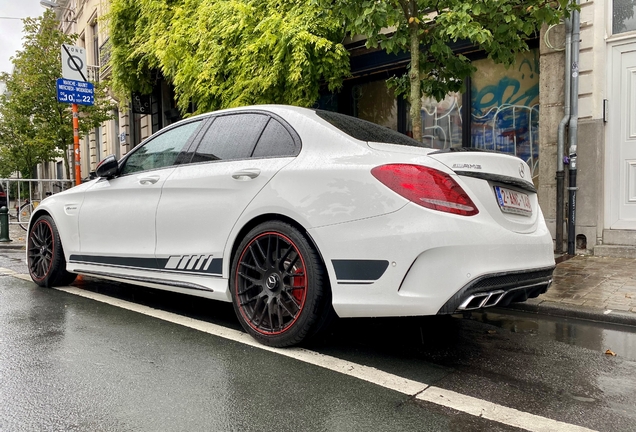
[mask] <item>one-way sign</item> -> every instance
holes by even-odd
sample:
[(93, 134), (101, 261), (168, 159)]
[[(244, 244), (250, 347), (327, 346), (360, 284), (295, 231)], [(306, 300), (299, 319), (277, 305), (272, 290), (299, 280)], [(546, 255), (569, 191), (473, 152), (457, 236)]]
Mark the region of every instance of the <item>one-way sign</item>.
[(89, 82), (71, 80), (62, 78), (57, 78), (57, 99), (59, 102), (70, 103), (85, 105), (94, 105), (94, 85)]

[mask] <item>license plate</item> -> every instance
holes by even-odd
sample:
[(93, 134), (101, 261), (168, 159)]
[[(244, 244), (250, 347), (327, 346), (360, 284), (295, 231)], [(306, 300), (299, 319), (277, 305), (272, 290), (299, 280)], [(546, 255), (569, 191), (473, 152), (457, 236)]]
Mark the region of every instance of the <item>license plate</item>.
[(524, 215), (529, 217), (532, 213), (532, 209), (528, 195), (524, 193), (505, 188), (499, 186), (495, 186), (495, 190), (498, 202), (500, 207), (503, 212)]

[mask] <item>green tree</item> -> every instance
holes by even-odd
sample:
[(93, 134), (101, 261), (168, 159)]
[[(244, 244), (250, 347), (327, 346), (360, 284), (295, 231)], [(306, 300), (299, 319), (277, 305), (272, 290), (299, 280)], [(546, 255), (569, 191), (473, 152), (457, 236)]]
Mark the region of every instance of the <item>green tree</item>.
[[(422, 95), (428, 95), (440, 100), (448, 93), (461, 90), (464, 79), (475, 70), (467, 56), (452, 51), (450, 44), (459, 40), (466, 41), (486, 52), (489, 58), (498, 63), (513, 64), (517, 52), (528, 50), (527, 38), (538, 33), (541, 25), (558, 23), (562, 16), (574, 7), (572, 0), (339, 0), (313, 0), (343, 19), (345, 27), (350, 34), (367, 36), (366, 47), (371, 48), (379, 47), (390, 53), (410, 52), (409, 71), (404, 76), (395, 78), (390, 81), (398, 94), (407, 94), (411, 107), (410, 113), (413, 120), (420, 118)], [(420, 121), (413, 121), (413, 136), (420, 141), (422, 134)]]
[[(25, 178), (31, 178), (37, 164), (51, 161), (58, 157), (64, 157), (67, 177), (71, 179), (68, 152), (73, 143), (73, 131), (71, 105), (57, 102), (56, 79), (61, 77), (61, 44), (74, 44), (77, 35), (67, 35), (58, 30), (58, 23), (53, 12), (47, 11), (42, 17), (24, 19), (23, 48), (12, 59), (14, 70), (12, 74), (0, 73), (0, 81), (6, 85), (6, 92), (0, 98), (0, 174), (6, 176), (18, 170)], [(112, 104), (106, 100), (104, 85), (95, 84), (95, 105), (90, 107), (81, 106), (80, 136), (84, 135), (111, 117)]]
[(265, 103), (281, 103), (305, 106), (312, 105), (318, 98), (321, 84), (326, 84), (330, 90), (338, 90), (349, 71), (348, 53), (342, 44), (344, 33), (340, 20), (327, 11), (304, 0), (113, 0), (107, 20), (112, 42), (111, 58), (113, 87), (117, 95), (124, 98), (132, 91), (150, 92), (157, 70), (174, 85), (177, 102), (183, 113), (193, 102), (198, 112), (243, 105)]

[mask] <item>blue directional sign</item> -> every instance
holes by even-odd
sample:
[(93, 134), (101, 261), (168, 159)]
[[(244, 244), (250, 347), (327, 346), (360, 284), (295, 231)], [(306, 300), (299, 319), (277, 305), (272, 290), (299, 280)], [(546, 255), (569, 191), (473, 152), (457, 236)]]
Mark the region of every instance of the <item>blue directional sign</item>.
[(61, 78), (57, 79), (57, 99), (59, 102), (70, 103), (85, 105), (94, 105), (94, 85), (89, 82), (72, 80)]

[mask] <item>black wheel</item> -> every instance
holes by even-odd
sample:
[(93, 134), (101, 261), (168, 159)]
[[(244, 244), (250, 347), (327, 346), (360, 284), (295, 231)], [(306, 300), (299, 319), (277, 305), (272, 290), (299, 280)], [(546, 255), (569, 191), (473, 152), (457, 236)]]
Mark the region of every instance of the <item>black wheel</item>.
[(332, 309), (330, 302), (331, 297), (323, 263), (317, 252), (298, 229), (286, 223), (278, 221), (268, 221), (254, 228), (243, 240), (235, 253), (232, 265), (230, 284), (235, 311), (244, 329), (258, 341), (268, 346), (281, 347), (294, 345), (317, 333), (324, 322), (324, 318)]
[(51, 217), (43, 215), (35, 221), (29, 233), (27, 247), (27, 256), (29, 272), (33, 281), (40, 286), (46, 287), (67, 285), (75, 280), (77, 275), (66, 271), (66, 263), (59, 235), (55, 224)]

